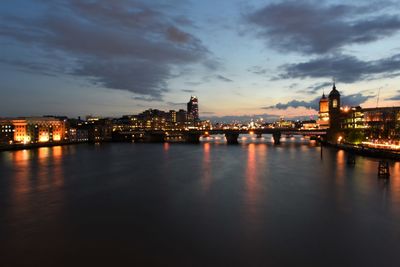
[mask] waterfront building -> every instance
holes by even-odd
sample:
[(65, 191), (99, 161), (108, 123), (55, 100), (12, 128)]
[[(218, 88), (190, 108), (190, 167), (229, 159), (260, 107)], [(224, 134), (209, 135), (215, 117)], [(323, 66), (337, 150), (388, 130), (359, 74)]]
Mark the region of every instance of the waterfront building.
[(49, 142), (56, 142), (63, 141), (65, 137), (66, 131), (66, 120), (53, 117), (29, 117), (25, 119), (27, 123), (27, 134), (30, 138), (30, 142), (36, 143)]
[(15, 133), (14, 125), (10, 122), (12, 121), (4, 120), (0, 120), (0, 144), (12, 144), (14, 139), (14, 131)]
[(342, 115), (341, 126), (342, 129), (362, 129), (366, 128), (364, 114), (364, 110), (359, 106), (355, 107), (342, 107), (341, 110)]
[(12, 119), (11, 122), (14, 127), (14, 142), (17, 143), (29, 143), (31, 142), (31, 138), (27, 133), (27, 126), (28, 124), (26, 120), (24, 119)]
[(54, 117), (24, 117), (20, 118), (10, 118), (5, 120), (1, 120), (0, 123), (4, 128), (0, 128), (3, 130), (1, 139), (4, 140), (12, 141), (12, 143), (20, 144), (48, 142), (56, 142), (65, 140), (68, 132), (66, 125), (66, 120)]
[(362, 109), (364, 116), (365, 132), (366, 136), (370, 139), (384, 139), (388, 140), (395, 139), (400, 140), (400, 107), (398, 106), (396, 107), (388, 107), (366, 108)]
[(84, 140), (87, 133), (87, 138), (89, 142), (93, 142), (110, 141), (112, 138), (112, 134), (113, 126), (112, 121), (111, 119), (103, 118), (96, 118), (98, 119), (88, 121), (79, 128), (80, 132), (77, 132), (77, 138), (82, 140), (83, 138)]

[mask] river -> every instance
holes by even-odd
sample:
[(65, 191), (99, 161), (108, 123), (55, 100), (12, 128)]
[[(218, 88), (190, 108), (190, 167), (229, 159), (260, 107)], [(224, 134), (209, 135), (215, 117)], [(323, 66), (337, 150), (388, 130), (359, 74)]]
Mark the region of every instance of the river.
[(202, 140), (201, 144), (144, 144), (116, 143), (91, 145), (86, 144), (50, 147), (0, 153), (0, 250), (2, 266), (223, 266), (400, 266), (400, 162), (390, 162), (391, 179), (387, 181), (377, 178), (378, 160), (357, 156), (355, 166), (346, 165), (346, 152), (328, 148), (320, 148), (315, 142), (299, 137), (283, 139), (282, 145), (274, 146), (270, 137), (258, 139), (245, 135), (238, 145), (227, 145), (221, 137)]

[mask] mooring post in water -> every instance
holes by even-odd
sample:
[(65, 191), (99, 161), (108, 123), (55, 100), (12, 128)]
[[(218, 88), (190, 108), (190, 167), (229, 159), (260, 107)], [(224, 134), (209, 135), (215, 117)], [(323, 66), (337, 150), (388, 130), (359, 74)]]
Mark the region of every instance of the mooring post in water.
[(351, 153), (349, 153), (347, 157), (347, 164), (350, 165), (355, 165), (356, 161), (355, 155)]
[(382, 161), (379, 161), (378, 170), (378, 177), (381, 178), (388, 178), (390, 177), (389, 166), (389, 162), (384, 160), (380, 160)]
[(320, 153), (321, 161), (323, 158), (323, 150), (322, 143), (320, 140)]

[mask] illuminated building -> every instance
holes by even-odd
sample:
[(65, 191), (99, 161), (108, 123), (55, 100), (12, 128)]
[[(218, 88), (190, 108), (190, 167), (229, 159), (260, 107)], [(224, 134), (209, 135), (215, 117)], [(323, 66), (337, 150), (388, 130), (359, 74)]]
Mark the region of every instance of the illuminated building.
[(28, 135), (27, 130), (27, 121), (23, 119), (13, 119), (11, 121), (14, 127), (14, 142), (17, 143), (28, 143), (31, 141), (31, 137)]
[(191, 97), (188, 103), (187, 104), (187, 111), (188, 121), (192, 121), (196, 122), (199, 121), (199, 115), (198, 102), (198, 98), (195, 96), (191, 96)]
[(5, 120), (1, 120), (0, 123), (0, 144), (9, 144), (13, 143), (14, 137), (14, 131), (15, 133), (14, 125), (9, 121)]
[(309, 120), (307, 121), (302, 121), (301, 124), (301, 129), (310, 130), (318, 129), (319, 128), (319, 124), (314, 120)]
[(6, 133), (9, 139), (12, 135), (12, 142), (18, 144), (22, 144), (42, 142), (56, 142), (64, 140), (66, 135), (67, 131), (65, 120), (53, 117), (29, 117), (25, 118), (12, 118), (5, 120), (1, 120), (0, 123), (2, 125), (7, 121), (7, 128), (1, 128), (3, 132), (1, 133)]
[(176, 123), (177, 121), (177, 114), (175, 110), (170, 110), (169, 113), (169, 121), (173, 123)]
[(40, 142), (38, 143), (47, 142), (56, 142), (63, 141), (65, 136), (66, 128), (66, 120), (60, 119), (53, 117), (30, 117), (25, 119), (27, 123), (27, 134), (30, 136), (31, 142)]
[(400, 107), (398, 106), (396, 107), (388, 107), (370, 108), (366, 108), (362, 109), (364, 114), (365, 133), (368, 138), (373, 139), (400, 139)]
[(322, 97), (319, 102), (319, 112), (318, 121), (317, 123), (319, 128), (324, 129), (325, 129), (329, 128), (329, 101), (326, 97), (324, 93), (323, 93)]
[(341, 109), (342, 115), (341, 129), (361, 129), (365, 128), (364, 117), (363, 109), (359, 106), (355, 107), (348, 108), (350, 107), (345, 107)]

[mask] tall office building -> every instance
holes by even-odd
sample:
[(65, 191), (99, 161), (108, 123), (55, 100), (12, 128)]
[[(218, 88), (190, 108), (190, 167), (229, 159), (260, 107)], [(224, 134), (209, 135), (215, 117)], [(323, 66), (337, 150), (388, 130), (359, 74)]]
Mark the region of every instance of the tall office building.
[(190, 100), (187, 104), (187, 110), (188, 120), (199, 121), (199, 117), (198, 102), (198, 98), (195, 96), (191, 96)]

